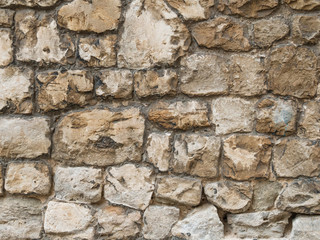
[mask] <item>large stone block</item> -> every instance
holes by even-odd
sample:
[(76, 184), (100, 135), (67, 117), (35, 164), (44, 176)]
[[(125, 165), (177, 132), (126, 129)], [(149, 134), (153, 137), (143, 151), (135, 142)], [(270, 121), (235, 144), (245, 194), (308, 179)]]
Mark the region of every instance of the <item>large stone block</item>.
[(0, 60), (0, 67), (3, 67), (9, 65), (13, 60), (13, 48), (12, 46), (13, 42), (11, 33), (10, 29), (4, 29), (0, 28), (0, 53), (1, 51)]
[(319, 238), (320, 232), (320, 216), (310, 216), (298, 215), (293, 219), (292, 224), (292, 229), (290, 237), (290, 240), (316, 240)]
[(296, 43), (301, 44), (314, 44), (318, 43), (318, 41), (320, 34), (320, 15), (312, 16), (298, 15), (293, 18), (292, 23), (292, 38)]
[(317, 0), (284, 0), (284, 2), (288, 4), (292, 9), (299, 10), (303, 10), (307, 11), (314, 10), (319, 10), (320, 8), (320, 2)]

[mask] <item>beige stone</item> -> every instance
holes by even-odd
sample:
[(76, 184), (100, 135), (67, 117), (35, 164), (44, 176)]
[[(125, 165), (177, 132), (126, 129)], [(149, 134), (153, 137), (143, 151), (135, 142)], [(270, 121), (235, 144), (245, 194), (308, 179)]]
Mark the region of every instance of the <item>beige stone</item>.
[(94, 0), (90, 2), (82, 0), (74, 0), (74, 1), (60, 8), (58, 12), (58, 22), (60, 26), (67, 28), (73, 31), (91, 31), (101, 33), (107, 30), (113, 30), (117, 28), (121, 12), (121, 0)]
[(253, 188), (253, 194), (252, 209), (255, 211), (261, 211), (270, 210), (274, 205), (275, 201), (279, 194), (282, 189), (282, 184), (278, 182), (272, 181), (258, 181), (260, 182), (255, 182)]
[(293, 17), (292, 26), (292, 38), (296, 43), (301, 44), (306, 44), (310, 43), (314, 44), (318, 43), (318, 41), (320, 34), (320, 15), (313, 16), (309, 16), (300, 15)]
[(11, 27), (13, 24), (13, 19), (15, 12), (15, 11), (8, 9), (0, 9), (0, 26), (5, 27)]
[(3, 166), (4, 165), (0, 164), (0, 196), (2, 196), (4, 192), (3, 189), (4, 181)]
[(0, 6), (2, 7), (6, 6), (4, 7), (15, 5), (20, 5), (30, 7), (47, 7), (55, 5), (58, 1), (59, 0), (0, 0)]
[(316, 240), (319, 238), (320, 232), (320, 216), (310, 216), (298, 215), (293, 219), (292, 224), (292, 229), (290, 237), (290, 240)]
[(313, 10), (319, 10), (320, 8), (320, 2), (317, 0), (284, 0), (284, 2), (288, 4), (292, 9), (299, 10), (308, 10), (306, 11)]
[(144, 127), (144, 119), (137, 108), (129, 108), (123, 110), (115, 109), (111, 110), (107, 109), (99, 109), (87, 110), (71, 113), (62, 118), (56, 128), (53, 138), (54, 145), (52, 155), (54, 159), (67, 161), (69, 163), (78, 165), (83, 163), (91, 165), (105, 166), (124, 162), (128, 160), (133, 161), (141, 161)]
[(87, 240), (94, 240), (95, 236), (95, 230), (93, 227), (89, 227), (88, 229), (72, 234), (65, 234), (61, 235), (51, 234), (46, 234), (44, 238), (44, 239), (49, 240)]
[(13, 60), (13, 50), (12, 46), (13, 42), (11, 34), (11, 31), (8, 29), (1, 29), (0, 27), (0, 53), (1, 51), (0, 60), (0, 67), (3, 67), (9, 65)]
[(316, 140), (320, 139), (320, 120), (319, 122), (320, 116), (320, 102), (316, 101), (311, 101), (304, 104), (302, 109), (303, 109), (302, 115), (300, 118), (298, 128), (298, 135), (302, 138), (307, 138), (312, 140)]

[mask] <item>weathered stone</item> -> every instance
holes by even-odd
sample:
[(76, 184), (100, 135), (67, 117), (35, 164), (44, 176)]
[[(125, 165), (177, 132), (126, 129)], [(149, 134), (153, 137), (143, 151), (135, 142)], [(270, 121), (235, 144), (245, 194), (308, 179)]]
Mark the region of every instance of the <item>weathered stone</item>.
[(5, 187), (6, 191), (12, 194), (30, 194), (45, 195), (49, 193), (51, 186), (51, 176), (50, 171), (47, 165), (43, 163), (39, 162), (13, 162), (8, 164), (6, 172)]
[(301, 15), (299, 16), (295, 16), (292, 23), (292, 37), (294, 41), (295, 42), (299, 44), (306, 44), (310, 43), (314, 44), (318, 43), (318, 41), (320, 34), (320, 17), (319, 15), (315, 16), (307, 16)]
[(107, 170), (106, 183), (104, 190), (104, 195), (105, 199), (112, 203), (126, 206), (137, 209), (143, 210), (147, 208), (151, 199), (153, 193), (154, 187), (154, 183), (155, 179), (152, 175), (153, 173), (152, 169), (145, 167), (137, 167), (132, 164), (128, 164), (118, 167), (112, 167)]
[(268, 178), (269, 174), (269, 165), (271, 157), (272, 148), (272, 144), (269, 138), (261, 136), (245, 135), (233, 135), (224, 141), (223, 173), (225, 177), (230, 177), (237, 180), (245, 180), (253, 178)]
[(73, 164), (79, 164), (83, 163), (91, 165), (105, 166), (123, 162), (128, 160), (133, 161), (141, 161), (144, 127), (144, 119), (137, 108), (131, 108), (120, 111), (105, 109), (97, 109), (71, 113), (67, 115), (58, 123), (53, 138), (54, 145), (53, 152), (53, 158), (67, 161)]
[(184, 219), (177, 222), (172, 229), (172, 235), (185, 239), (190, 240), (200, 240), (198, 239), (207, 240), (219, 240), (223, 239), (224, 235), (224, 227), (217, 214), (217, 210), (214, 206), (209, 204), (205, 204), (191, 211)]
[(0, 26), (5, 27), (11, 27), (13, 24), (13, 19), (15, 12), (13, 10), (7, 9), (0, 9)]
[(184, 17), (185, 20), (203, 20), (208, 18), (210, 13), (209, 10), (214, 4), (214, 0), (195, 0), (197, 1), (191, 0), (168, 0), (168, 3), (174, 8), (178, 10), (180, 14)]
[(117, 39), (117, 35), (109, 35), (102, 37), (90, 37), (80, 38), (79, 43), (79, 54), (84, 63), (85, 64), (91, 67), (110, 67), (116, 65), (116, 59), (115, 44)]
[(37, 7), (35, 6), (43, 7), (47, 7), (55, 5), (58, 1), (59, 0), (0, 0), (0, 6), (2, 7), (6, 6), (19, 5), (31, 7)]
[(75, 0), (68, 4), (63, 6), (58, 12), (58, 24), (63, 27), (67, 28), (73, 31), (91, 31), (101, 33), (107, 30), (113, 30), (117, 28), (121, 12), (121, 0), (95, 0), (90, 2), (82, 0)]
[(201, 199), (201, 194), (202, 188), (201, 181), (197, 179), (192, 178), (174, 177), (158, 177), (157, 180), (158, 185), (155, 194), (156, 198), (163, 202), (172, 201), (177, 203), (191, 206), (195, 206), (199, 204)]
[(172, 168), (174, 172), (181, 173), (185, 173), (202, 177), (206, 177), (213, 178), (218, 176), (218, 165), (220, 154), (221, 143), (219, 138), (212, 136), (204, 136), (196, 134), (182, 134), (176, 136), (174, 144), (174, 157), (172, 163)]
[(264, 181), (254, 182), (253, 192), (253, 196), (252, 209), (255, 211), (263, 211), (268, 210), (274, 206), (275, 201), (279, 194), (282, 189), (282, 185), (278, 182)]
[(165, 238), (170, 232), (172, 227), (179, 219), (179, 208), (166, 206), (160, 206), (152, 205), (154, 206), (150, 206), (145, 210), (143, 218), (144, 223), (143, 232), (144, 238), (149, 239), (154, 239), (156, 240)]
[(66, 108), (67, 106), (74, 105), (85, 106), (93, 97), (93, 77), (87, 72), (83, 70), (68, 70), (70, 71), (63, 72), (59, 71), (43, 72), (37, 75), (37, 89), (38, 87), (37, 101), (39, 108), (43, 111), (57, 110)]
[(256, 132), (266, 133), (270, 133), (281, 136), (287, 136), (293, 134), (296, 130), (297, 110), (297, 106), (296, 102), (290, 100), (286, 100), (271, 98), (270, 97), (261, 100), (258, 104), (257, 118), (256, 127)]
[(128, 98), (132, 97), (133, 87), (133, 76), (130, 70), (102, 70), (100, 72), (98, 86), (96, 89), (96, 95), (99, 96), (108, 97), (110, 96), (116, 98)]
[(228, 67), (227, 63), (227, 59), (210, 53), (197, 53), (188, 56), (181, 61), (182, 68), (181, 69), (181, 83), (180, 87), (182, 92), (185, 94), (193, 96), (203, 96), (225, 94), (228, 92), (229, 79), (230, 79)]
[(167, 70), (159, 70), (157, 71), (153, 70), (141, 71), (137, 71), (134, 76), (135, 84), (134, 82), (135, 87), (135, 91), (139, 98), (146, 97), (156, 95), (160, 96), (169, 95), (174, 95), (176, 92), (178, 81), (178, 77), (176, 72), (171, 70), (165, 69)]
[(234, 214), (228, 214), (227, 217), (228, 224), (232, 225), (231, 226), (231, 232), (238, 237), (243, 238), (271, 238), (273, 239), (283, 237), (286, 225), (290, 222), (288, 220), (291, 215), (290, 213), (284, 212), (277, 210), (272, 211), (266, 211), (250, 213)]
[(301, 10), (308, 10), (306, 11), (312, 10), (316, 10), (320, 9), (320, 2), (317, 0), (284, 0), (284, 2), (288, 4), (292, 9)]
[(296, 47), (291, 45), (289, 46), (279, 47), (272, 51), (269, 60), (270, 67), (269, 72), (269, 89), (273, 91), (274, 94), (285, 95), (290, 95), (299, 98), (309, 98), (315, 96), (317, 87), (317, 58), (315, 54), (310, 49), (303, 47)]
[(303, 112), (299, 122), (298, 131), (298, 136), (302, 137), (303, 138), (308, 138), (312, 140), (316, 140), (320, 139), (320, 120), (319, 122), (320, 116), (320, 102), (312, 101), (308, 102), (303, 105)]
[(226, 134), (236, 132), (251, 132), (253, 128), (254, 115), (254, 109), (255, 101), (251, 100), (247, 100), (239, 98), (227, 97), (219, 97), (221, 98), (214, 99), (212, 103), (212, 122), (216, 127), (216, 134), (220, 135), (221, 134)]
[(188, 101), (180, 101), (172, 103), (168, 102), (161, 101), (157, 103), (152, 105), (150, 110), (148, 116), (150, 120), (155, 122), (166, 128), (179, 129), (185, 130), (190, 129), (194, 127), (205, 127), (210, 126), (207, 115), (208, 111), (207, 107), (205, 103), (200, 102), (193, 100)]
[(158, 65), (168, 64), (171, 65), (181, 56), (182, 56), (189, 46), (189, 33), (187, 28), (173, 11), (168, 7), (164, 1), (144, 0), (135, 0), (130, 2), (130, 6), (125, 15), (124, 29), (119, 44), (120, 48), (118, 52), (118, 63), (119, 67), (124, 67), (137, 69), (150, 67)]
[(249, 41), (245, 35), (245, 30), (244, 26), (239, 24), (235, 22), (229, 18), (222, 17), (218, 17), (209, 21), (196, 24), (192, 29), (193, 36), (199, 45), (209, 48), (221, 48), (227, 51), (249, 51), (251, 48)]
[(311, 141), (307, 140), (297, 139), (283, 139), (277, 141), (274, 147), (273, 156), (273, 166), (277, 176), (282, 177), (287, 177), (310, 176), (308, 177), (317, 176), (320, 174), (320, 158), (319, 160), (320, 152), (320, 146)]
[(3, 189), (4, 181), (3, 166), (4, 165), (0, 164), (0, 196), (2, 196), (4, 192)]
[(48, 136), (50, 132), (48, 123), (47, 118), (43, 117), (32, 117), (24, 119), (20, 118), (0, 117), (0, 157), (9, 158), (35, 158), (44, 154), (47, 154), (51, 145), (51, 142)]
[(310, 216), (298, 215), (293, 219), (292, 224), (292, 231), (290, 236), (290, 240), (316, 240), (319, 238), (320, 232), (320, 216)]
[(12, 40), (11, 31), (8, 29), (0, 29), (0, 53), (1, 51), (0, 58), (0, 67), (6, 66), (10, 64), (13, 60), (13, 50), (12, 46), (13, 42)]
[(51, 200), (48, 204), (45, 214), (44, 221), (44, 229), (46, 233), (69, 233), (86, 229), (92, 220), (91, 210), (88, 207), (77, 204), (52, 201)]
[(93, 227), (89, 227), (88, 229), (72, 234), (65, 234), (61, 235), (51, 234), (46, 234), (44, 238), (42, 239), (49, 240), (91, 240), (95, 239), (95, 230)]
[(238, 213), (246, 211), (250, 207), (252, 199), (253, 192), (250, 183), (246, 182), (221, 181), (219, 182), (213, 182), (206, 184), (204, 190), (208, 201), (212, 203), (216, 206), (227, 212)]
[(55, 172), (54, 180), (55, 184), (55, 197), (58, 199), (68, 201), (91, 202), (96, 202), (100, 201), (102, 192), (103, 176), (101, 169), (97, 169), (85, 167), (58, 167)]

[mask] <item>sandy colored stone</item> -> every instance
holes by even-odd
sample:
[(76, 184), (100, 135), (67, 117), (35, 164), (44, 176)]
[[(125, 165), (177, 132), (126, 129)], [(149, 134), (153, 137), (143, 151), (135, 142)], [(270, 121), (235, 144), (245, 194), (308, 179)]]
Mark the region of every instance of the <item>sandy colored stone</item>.
[(186, 57), (182, 59), (181, 64), (181, 77), (180, 84), (181, 92), (188, 95), (195, 96), (203, 96), (224, 94), (228, 93), (229, 81), (230, 77), (228, 68), (227, 59), (211, 53), (196, 53)]
[(320, 8), (320, 2), (317, 0), (284, 0), (284, 2), (288, 4), (292, 9), (299, 10), (308, 10), (306, 11), (313, 10), (319, 10)]
[(198, 239), (207, 240), (219, 240), (223, 239), (224, 235), (224, 227), (218, 215), (216, 207), (209, 204), (205, 204), (201, 206), (194, 209), (183, 219), (177, 222), (172, 229), (172, 235), (183, 239), (190, 240), (200, 240)]
[(71, 113), (63, 117), (56, 127), (53, 137), (54, 146), (52, 155), (54, 159), (67, 161), (69, 163), (76, 165), (84, 163), (90, 165), (104, 166), (121, 163), (128, 160), (133, 161), (141, 161), (144, 127), (144, 120), (138, 108), (129, 108), (123, 110), (115, 109), (111, 110), (107, 109), (99, 109), (87, 110)]
[(15, 5), (20, 5), (30, 7), (47, 7), (55, 5), (58, 1), (59, 0), (0, 0), (0, 7), (5, 7)]
[(178, 101), (173, 103), (161, 101), (152, 105), (149, 111), (148, 116), (149, 120), (157, 123), (166, 128), (176, 129), (180, 129), (184, 130), (193, 128), (194, 127), (206, 127), (210, 126), (207, 115), (208, 111), (207, 107), (205, 103), (194, 100), (187, 101)]
[(214, 0), (168, 0), (169, 5), (174, 8), (178, 10), (180, 14), (184, 17), (185, 20), (203, 20), (209, 18), (210, 14), (210, 7), (214, 6)]
[(103, 179), (103, 174), (101, 169), (90, 168), (86, 167), (59, 167), (55, 170), (54, 181), (55, 184), (54, 188), (55, 192), (55, 197), (60, 200), (68, 201), (87, 202), (96, 202), (100, 201), (102, 193)]
[(314, 177), (320, 175), (320, 148), (317, 144), (313, 142), (308, 140), (298, 139), (283, 139), (277, 141), (274, 147), (273, 154), (273, 167), (277, 176), (282, 177), (294, 177), (303, 176)]
[(2, 196), (4, 192), (3, 188), (4, 182), (4, 175), (3, 166), (4, 165), (0, 164), (0, 196)]
[(87, 71), (81, 70), (71, 70), (64, 72), (58, 71), (42, 72), (37, 75), (37, 87), (38, 93), (36, 97), (38, 105), (41, 110), (46, 112), (52, 110), (56, 110), (63, 109), (69, 106), (73, 105), (86, 106), (93, 97), (93, 78)]
[(205, 185), (204, 190), (206, 196), (209, 202), (210, 202), (219, 208), (227, 212), (236, 213), (245, 212), (250, 207), (252, 200), (253, 191), (250, 183), (246, 182), (218, 181), (220, 182), (211, 182)]
[(292, 28), (292, 38), (296, 43), (301, 44), (307, 44), (309, 43), (314, 44), (318, 43), (318, 41), (320, 34), (320, 15), (313, 16), (309, 16), (300, 15), (293, 17)]
[(269, 174), (269, 165), (271, 158), (272, 144), (269, 138), (261, 136), (247, 135), (232, 135), (224, 141), (224, 148), (223, 166), (222, 164), (224, 176), (232, 178), (238, 180), (245, 180), (253, 178), (268, 178)]
[(275, 201), (279, 194), (282, 189), (282, 184), (278, 182), (272, 181), (258, 181), (260, 182), (255, 182), (253, 188), (253, 194), (252, 209), (255, 211), (263, 211), (268, 210), (274, 206)]
[(213, 178), (218, 176), (218, 168), (220, 153), (221, 143), (219, 138), (212, 136), (207, 136), (196, 134), (180, 134), (175, 136), (174, 147), (174, 155), (171, 167), (174, 172), (181, 173), (185, 173), (202, 177), (206, 177)]
[(12, 162), (7, 165), (6, 173), (5, 186), (5, 190), (12, 194), (30, 194), (45, 195), (49, 193), (51, 188), (51, 174), (49, 168), (46, 164), (39, 162)]
[(320, 216), (310, 216), (298, 215), (293, 219), (292, 224), (292, 230), (290, 236), (290, 240), (316, 240), (319, 238), (320, 232)]
[(179, 212), (180, 212), (179, 208), (167, 206), (160, 206), (152, 205), (147, 208), (144, 213), (143, 218), (144, 225), (143, 228), (143, 234), (144, 238), (149, 239), (155, 239), (153, 240), (163, 239), (168, 236), (170, 232), (172, 227), (179, 219)]
[(65, 234), (61, 235), (51, 234), (45, 234), (45, 237), (42, 239), (49, 240), (94, 240), (95, 238), (95, 230), (93, 227), (89, 227), (89, 228), (79, 232), (72, 234)]
[(15, 12), (15, 11), (8, 9), (0, 9), (0, 26), (5, 27), (11, 27), (13, 24), (13, 19)]
[(132, 164), (126, 164), (119, 167), (112, 167), (107, 169), (106, 180), (106, 184), (104, 188), (104, 195), (105, 199), (114, 204), (122, 205), (130, 207), (136, 209), (143, 210), (147, 208), (151, 199), (153, 193), (155, 180), (153, 176), (153, 170), (147, 167), (138, 167)]
[(50, 134), (48, 119), (45, 117), (30, 117), (26, 118), (12, 117), (0, 117), (0, 157), (5, 158), (35, 158), (45, 154), (49, 154), (49, 149), (51, 145), (51, 142), (49, 138), (49, 132)]
[(79, 55), (83, 62), (85, 64), (91, 67), (110, 67), (116, 65), (116, 56), (115, 47), (117, 36), (115, 35), (106, 35), (108, 36), (94, 37), (88, 37), (80, 38), (79, 43)]
[(270, 55), (269, 60), (270, 67), (269, 72), (269, 89), (273, 91), (274, 94), (285, 95), (290, 95), (299, 98), (309, 98), (315, 96), (317, 87), (317, 58), (315, 54), (310, 49), (303, 47), (296, 47), (292, 45), (285, 46), (279, 47), (273, 50)]
[(252, 48), (245, 34), (246, 30), (244, 26), (239, 24), (231, 19), (224, 17), (218, 17), (213, 19), (206, 22), (201, 22), (192, 27), (192, 34), (198, 44), (205, 47), (210, 48), (221, 48), (227, 51), (248, 51)]
[(303, 108), (302, 116), (300, 117), (298, 129), (298, 135), (302, 138), (307, 138), (312, 140), (316, 140), (320, 139), (320, 102), (316, 101), (311, 101), (304, 104), (302, 110)]
[(137, 69), (152, 67), (158, 65), (172, 65), (179, 57), (183, 55), (188, 48), (190, 42), (188, 29), (186, 27), (178, 17), (176, 13), (169, 8), (164, 1), (146, 0), (131, 0), (128, 10), (125, 14), (124, 29), (119, 42), (118, 61), (119, 67), (123, 67)]
[(9, 65), (13, 60), (13, 50), (12, 46), (13, 42), (11, 34), (11, 30), (7, 29), (0, 28), (0, 53), (1, 51), (0, 58), (0, 67), (3, 67)]
[(200, 203), (201, 197), (202, 186), (200, 180), (193, 178), (176, 177), (176, 176), (170, 177), (172, 176), (166, 176), (162, 177), (157, 177), (157, 188), (155, 194), (156, 198), (163, 202), (173, 202), (190, 206), (196, 206)]
[(74, 1), (60, 8), (58, 12), (58, 24), (63, 27), (67, 28), (73, 31), (91, 31), (101, 33), (107, 30), (113, 30), (117, 28), (121, 12), (121, 0), (94, 0), (90, 2), (83, 0), (74, 0)]

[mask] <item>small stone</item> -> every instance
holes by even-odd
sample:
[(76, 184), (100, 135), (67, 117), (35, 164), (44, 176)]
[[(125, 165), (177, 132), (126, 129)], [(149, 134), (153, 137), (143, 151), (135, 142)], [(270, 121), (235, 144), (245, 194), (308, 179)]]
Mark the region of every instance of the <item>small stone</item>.
[(59, 0), (0, 0), (0, 7), (5, 7), (15, 5), (20, 5), (30, 7), (47, 7), (55, 5), (58, 1)]
[(316, 140), (320, 139), (320, 121), (319, 123), (320, 115), (320, 102), (312, 101), (308, 102), (303, 105), (303, 112), (299, 122), (298, 131), (298, 136), (302, 138), (307, 138), (312, 140)]
[(292, 9), (299, 10), (308, 10), (306, 11), (315, 10), (319, 10), (320, 8), (320, 2), (317, 0), (284, 0), (284, 2), (288, 4)]
[(12, 194), (30, 194), (45, 195), (49, 193), (51, 188), (51, 176), (50, 171), (47, 165), (43, 163), (39, 162), (24, 162), (18, 163), (13, 162), (8, 164), (6, 172), (5, 187), (6, 191)]
[(272, 144), (269, 138), (261, 136), (245, 135), (233, 135), (225, 140), (224, 143), (223, 172), (224, 176), (232, 178), (238, 180), (247, 180), (253, 178), (268, 178), (269, 174), (269, 165), (271, 158)]
[(316, 240), (319, 238), (320, 232), (320, 216), (310, 216), (298, 215), (293, 219), (292, 224), (292, 229), (290, 237), (290, 240)]
[(173, 103), (161, 101), (157, 103), (152, 105), (148, 115), (149, 120), (153, 121), (157, 123), (166, 128), (175, 129), (180, 129), (184, 130), (193, 128), (194, 127), (206, 127), (210, 126), (208, 118), (208, 110), (206, 104), (204, 103), (193, 100), (188, 101), (180, 101)]
[(117, 35), (108, 35), (104, 37), (90, 37), (80, 38), (79, 43), (79, 54), (84, 63), (85, 64), (91, 67), (108, 67), (115, 66), (117, 61), (116, 58), (115, 46), (117, 38)]
[(3, 189), (4, 181), (3, 166), (4, 165), (0, 164), (0, 196), (2, 196), (4, 192)]
[(294, 41), (295, 42), (299, 44), (307, 44), (309, 43), (314, 44), (318, 43), (318, 41), (320, 34), (320, 22), (319, 15), (315, 16), (307, 16), (301, 15), (299, 16), (295, 16), (292, 22), (292, 37)]
[(224, 235), (224, 227), (218, 215), (216, 207), (209, 204), (205, 204), (201, 206), (194, 209), (183, 219), (177, 222), (172, 229), (172, 235), (181, 238), (189, 240), (200, 240), (198, 239), (207, 240), (219, 240), (223, 239)]
[(92, 220), (91, 210), (87, 207), (82, 205), (71, 203), (58, 202), (54, 201), (50, 201), (47, 207), (44, 218), (44, 231), (47, 233), (69, 233), (86, 229)]
[(127, 206), (136, 209), (143, 210), (147, 208), (151, 199), (153, 193), (154, 187), (154, 177), (152, 176), (153, 172), (152, 169), (145, 167), (137, 167), (132, 164), (126, 164), (119, 167), (112, 167), (107, 170), (106, 183), (104, 190), (104, 195), (105, 199), (112, 203)]
[(229, 18), (221, 17), (216, 18), (206, 22), (202, 22), (195, 25), (192, 29), (192, 34), (198, 44), (205, 47), (210, 48), (221, 48), (227, 51), (249, 51), (251, 48), (249, 41), (245, 35), (245, 30), (244, 26), (239, 24), (235, 22)]
[(8, 29), (1, 29), (0, 27), (0, 53), (1, 51), (0, 58), (0, 67), (3, 67), (9, 65), (13, 60), (13, 50), (12, 46), (13, 42), (12, 40), (11, 31)]
[(157, 180), (158, 185), (155, 194), (156, 198), (164, 202), (175, 202), (181, 204), (192, 206), (196, 206), (200, 204), (202, 187), (200, 180), (192, 178), (174, 177), (158, 177)]
[(181, 82), (180, 86), (183, 93), (191, 96), (204, 96), (225, 94), (228, 93), (229, 81), (230, 77), (227, 63), (227, 59), (210, 53), (196, 53), (189, 56), (181, 60)]
[(85, 167), (58, 167), (55, 172), (54, 180), (55, 184), (55, 197), (60, 200), (69, 201), (87, 202), (91, 202), (91, 203), (100, 201), (102, 192), (103, 178), (101, 169), (97, 169)]
[(82, 0), (75, 0), (68, 4), (63, 6), (58, 12), (58, 22), (60, 26), (64, 27), (73, 31), (91, 31), (101, 33), (107, 30), (115, 30), (118, 26), (119, 20), (121, 13), (121, 0), (105, 0), (93, 1), (89, 2)]
[(196, 134), (180, 134), (176, 135), (174, 143), (174, 157), (172, 163), (172, 168), (174, 172), (181, 173), (185, 173), (202, 177), (206, 177), (213, 178), (218, 176), (218, 168), (220, 153), (221, 143), (219, 138), (212, 136), (204, 136)]
[(150, 206), (145, 210), (143, 218), (144, 225), (143, 230), (143, 234), (144, 238), (149, 239), (155, 239), (153, 240), (163, 239), (168, 236), (170, 232), (172, 227), (179, 219), (179, 212), (180, 212), (179, 208), (166, 206), (158, 206), (152, 205), (154, 206)]
[(253, 192), (250, 183), (246, 182), (219, 181), (221, 182), (213, 182), (206, 184), (204, 190), (207, 198), (209, 202), (210, 202), (216, 206), (227, 212), (236, 213), (245, 212), (250, 207), (252, 199)]
[(282, 186), (283, 185), (278, 182), (266, 181), (261, 181), (254, 183), (253, 192), (253, 196), (252, 209), (255, 211), (263, 211), (268, 210), (273, 207), (276, 199), (280, 193), (281, 189), (282, 191)]
[[(15, 11), (8, 9), (0, 9), (0, 26), (5, 27), (11, 27), (13, 24), (13, 19), (15, 12)], [(1, 2), (1, 0), (0, 0), (0, 4)]]

